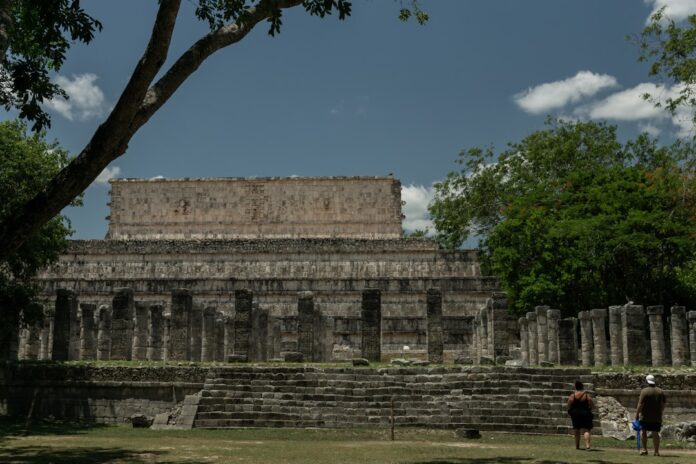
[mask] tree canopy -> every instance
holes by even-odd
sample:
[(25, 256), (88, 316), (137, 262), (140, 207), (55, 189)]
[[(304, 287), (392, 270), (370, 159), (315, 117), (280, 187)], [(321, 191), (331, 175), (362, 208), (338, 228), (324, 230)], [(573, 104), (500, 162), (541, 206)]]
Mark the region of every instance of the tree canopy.
[[(36, 191), (41, 190), (52, 176), (56, 175), (69, 161), (68, 153), (56, 143), (45, 142), (43, 133), (28, 134), (26, 124), (16, 121), (0, 121), (0, 203), (0, 221), (4, 221), (14, 213), (16, 206), (34, 195)], [(40, 315), (31, 310), (35, 308), (33, 304), (37, 291), (32, 279), (40, 269), (54, 262), (65, 248), (68, 237), (72, 231), (66, 218), (60, 215), (53, 218), (28, 237), (14, 254), (0, 263), (0, 306), (4, 323), (0, 325), (0, 339), (4, 330), (10, 328), (16, 322), (20, 312), (24, 313), (25, 320), (31, 321)], [(79, 198), (72, 203), (76, 205), (80, 202)]]
[(640, 54), (639, 61), (650, 63), (649, 75), (666, 81), (675, 85), (674, 92), (669, 92), (664, 102), (660, 100), (659, 96), (646, 94), (644, 98), (652, 100), (656, 106), (664, 106), (673, 115), (677, 113), (680, 108), (690, 109), (692, 119), (696, 124), (696, 15), (688, 16), (683, 27), (665, 15), (665, 7), (652, 14), (649, 24), (642, 31), (639, 38)]
[[(196, 16), (210, 24), (210, 31), (194, 43), (179, 56), (168, 69), (163, 71), (180, 7), (181, 0), (160, 0), (149, 41), (141, 58), (137, 63), (123, 91), (108, 117), (97, 129), (80, 153), (46, 183), (41, 191), (17, 205), (14, 214), (0, 220), (0, 261), (14, 253), (25, 239), (47, 223), (84, 191), (106, 166), (125, 152), (132, 137), (169, 99), (188, 78), (215, 52), (239, 42), (260, 23), (268, 22), (270, 35), (275, 35), (280, 31), (283, 11), (292, 8), (301, 8), (309, 14), (323, 18), (335, 13), (339, 19), (344, 19), (351, 14), (352, 2), (348, 0), (197, 0)], [(405, 21), (412, 17), (422, 24), (428, 20), (427, 14), (419, 8), (417, 0), (400, 1), (399, 18)], [(100, 23), (84, 14), (79, 7), (79, 0), (61, 0), (60, 4), (78, 8), (77, 17), (85, 27), (78, 30), (84, 33), (100, 28)], [(0, 0), (0, 24), (11, 25), (16, 16), (2, 14), (25, 2), (18, 0)], [(67, 25), (76, 24), (74, 15), (67, 23), (51, 17), (46, 23), (57, 25), (59, 33), (73, 32)], [(42, 69), (53, 69), (51, 61), (37, 60)], [(28, 37), (29, 45), (41, 48), (45, 43)], [(10, 50), (21, 37), (9, 34)], [(87, 42), (92, 36), (84, 35), (76, 38)], [(31, 113), (24, 113), (24, 117), (31, 119)], [(0, 43), (3, 31), (0, 26)], [(34, 21), (35, 26), (43, 23)]]
[(694, 177), (695, 153), (692, 144), (681, 142), (661, 148), (645, 134), (622, 145), (617, 141), (615, 128), (601, 123), (549, 121), (547, 128), (533, 133), (498, 154), (491, 149), (473, 148), (460, 154), (461, 171), (450, 173), (445, 181), (436, 185), (436, 197), (430, 209), (441, 243), (450, 248), (458, 246), (472, 234), (480, 236), (482, 264), (488, 272), (499, 277), (512, 302), (515, 311), (524, 312), (540, 304), (550, 304), (572, 315), (579, 310), (624, 303), (630, 300), (644, 304), (696, 303), (696, 289), (689, 284), (689, 268), (696, 246), (696, 185)]

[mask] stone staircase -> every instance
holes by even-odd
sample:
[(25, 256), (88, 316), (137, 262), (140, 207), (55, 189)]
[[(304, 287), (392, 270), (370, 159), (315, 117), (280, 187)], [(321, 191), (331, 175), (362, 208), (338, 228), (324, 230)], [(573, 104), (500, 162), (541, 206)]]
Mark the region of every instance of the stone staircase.
[(392, 414), (396, 425), (432, 428), (473, 428), (481, 430), (526, 433), (564, 434), (571, 432), (569, 416), (565, 413), (565, 402), (576, 379), (582, 380), (590, 391), (592, 377), (589, 369), (563, 369), (482, 367), (390, 368), (378, 369), (298, 367), (266, 368), (245, 366), (211, 369), (197, 401), (197, 408), (192, 427), (204, 428), (263, 427), (332, 428), (389, 426)]

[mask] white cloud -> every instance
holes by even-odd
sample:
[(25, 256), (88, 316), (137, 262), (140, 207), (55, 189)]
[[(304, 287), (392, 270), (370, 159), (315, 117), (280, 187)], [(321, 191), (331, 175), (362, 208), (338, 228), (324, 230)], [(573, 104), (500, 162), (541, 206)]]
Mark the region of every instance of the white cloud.
[(105, 97), (102, 91), (95, 83), (98, 78), (97, 74), (86, 73), (85, 74), (75, 75), (71, 79), (60, 75), (54, 79), (55, 83), (65, 90), (69, 99), (58, 98), (48, 101), (46, 105), (66, 118), (71, 121), (76, 120), (85, 120), (96, 117), (102, 116), (106, 111), (108, 107)]
[(650, 20), (650, 17), (661, 8), (666, 7), (664, 12), (665, 16), (675, 21), (680, 21), (685, 19), (691, 15), (696, 14), (696, 0), (645, 0), (646, 3), (653, 6), (653, 9), (646, 21), (647, 24)]
[(109, 180), (116, 177), (120, 174), (121, 170), (117, 165), (112, 167), (108, 167), (103, 170), (97, 177), (94, 182), (94, 184), (101, 185), (108, 185)]
[(569, 103), (576, 103), (582, 98), (592, 96), (604, 89), (618, 85), (616, 79), (611, 75), (594, 73), (590, 71), (579, 71), (575, 76), (562, 80), (541, 84), (514, 95), (513, 99), (520, 108), (529, 113), (538, 114), (554, 109), (562, 107)]
[(647, 122), (649, 123), (641, 123), (638, 125), (638, 129), (642, 132), (644, 132), (653, 137), (657, 137), (661, 133), (661, 129), (654, 125), (654, 124)]
[(412, 231), (417, 229), (422, 230), (428, 228), (430, 232), (434, 232), (434, 227), (427, 210), (428, 204), (434, 199), (434, 189), (431, 187), (426, 187), (422, 185), (413, 185), (402, 186), (401, 195), (402, 199), (405, 203), (402, 209), (405, 218), (403, 222), (403, 227), (408, 231)]
[(656, 107), (653, 102), (644, 99), (643, 95), (647, 93), (656, 98), (663, 101), (671, 92), (662, 86), (649, 83), (641, 83), (632, 88), (628, 89), (612, 94), (601, 100), (583, 106), (576, 109), (575, 113), (579, 115), (585, 115), (594, 119), (608, 119), (628, 121), (633, 121), (645, 119), (665, 117), (666, 113), (664, 109)]

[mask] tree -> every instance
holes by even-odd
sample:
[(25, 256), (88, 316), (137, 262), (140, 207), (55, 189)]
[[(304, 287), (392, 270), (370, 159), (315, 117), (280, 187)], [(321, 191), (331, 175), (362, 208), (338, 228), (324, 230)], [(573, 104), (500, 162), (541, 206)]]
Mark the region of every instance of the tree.
[(660, 147), (645, 134), (623, 145), (616, 140), (615, 127), (593, 122), (549, 122), (548, 128), (533, 133), (496, 156), (493, 150), (472, 149), (462, 153), (459, 162), (465, 166), (462, 171), (449, 174), (445, 181), (436, 185), (436, 197), (430, 209), (441, 242), (448, 247), (457, 247), (472, 233), (482, 236), (481, 250), (482, 264), (487, 271), (499, 277), (517, 312), (525, 312), (540, 304), (551, 304), (569, 314), (593, 307), (603, 307), (631, 300), (645, 304), (696, 303), (696, 293), (679, 274), (696, 249), (696, 183), (694, 179), (694, 146), (680, 141), (669, 147)]
[[(0, 221), (0, 261), (13, 254), (25, 239), (54, 217), (75, 198), (82, 193), (107, 165), (125, 152), (132, 137), (168, 100), (186, 80), (210, 56), (217, 51), (243, 40), (252, 29), (265, 20), (269, 25), (269, 34), (274, 35), (280, 31), (283, 11), (292, 8), (303, 8), (308, 14), (323, 17), (336, 13), (339, 19), (344, 19), (351, 14), (352, 3), (347, 0), (197, 0), (196, 17), (208, 22), (212, 30), (192, 45), (155, 81), (166, 60), (181, 0), (160, 0), (158, 10), (149, 41), (129, 80), (109, 116), (98, 128), (82, 151), (46, 184), (40, 192), (18, 205), (13, 215)], [(428, 20), (427, 14), (419, 9), (417, 0), (410, 0), (408, 8), (402, 7), (399, 12), (399, 19), (406, 20), (413, 16), (421, 25)], [(42, 46), (32, 41), (31, 45)]]
[[(28, 134), (26, 125), (17, 121), (0, 122), (0, 205), (0, 221), (4, 221), (15, 212), (15, 207), (33, 196), (35, 192), (41, 190), (50, 178), (58, 173), (69, 162), (68, 153), (55, 143), (45, 142), (43, 133)], [(26, 322), (33, 322), (40, 316), (34, 303), (38, 290), (32, 279), (39, 270), (56, 261), (59, 255), (67, 247), (67, 237), (72, 233), (69, 223), (65, 217), (59, 215), (53, 218), (25, 240), (15, 253), (8, 259), (0, 262), (0, 302), (3, 324), (0, 324), (0, 340), (7, 336), (11, 328), (17, 327), (21, 312)], [(79, 204), (79, 197), (73, 204)]]
[(6, 109), (17, 108), (21, 117), (34, 122), (34, 130), (40, 130), (51, 123), (49, 116), (41, 107), (42, 101), (60, 97), (67, 97), (66, 92), (50, 80), (50, 73), (60, 70), (72, 41), (91, 42), (95, 32), (101, 30), (101, 23), (85, 13), (78, 0), (55, 0), (51, 1), (37, 0), (24, 0), (20, 1), (0, 0), (0, 102)]
[(696, 15), (689, 16), (683, 28), (672, 20), (666, 17), (663, 8), (652, 15), (649, 24), (643, 29), (638, 40), (640, 51), (639, 61), (650, 63), (649, 75), (660, 78), (676, 85), (676, 92), (670, 92), (663, 103), (658, 96), (645, 94), (644, 98), (651, 100), (659, 107), (664, 106), (674, 116), (680, 108), (690, 108), (693, 112), (692, 119), (696, 124), (696, 77)]

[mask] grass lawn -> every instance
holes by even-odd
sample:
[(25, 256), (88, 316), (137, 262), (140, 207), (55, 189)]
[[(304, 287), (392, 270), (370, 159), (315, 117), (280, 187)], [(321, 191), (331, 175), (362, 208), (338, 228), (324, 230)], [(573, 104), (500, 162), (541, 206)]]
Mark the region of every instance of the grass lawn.
[(33, 424), (27, 434), (23, 431), (24, 423), (2, 419), (0, 423), (0, 463), (67, 464), (104, 463), (298, 463), (363, 464), (376, 463), (432, 464), (527, 463), (545, 464), (560, 463), (620, 463), (631, 464), (637, 462), (696, 463), (696, 450), (676, 448), (674, 443), (666, 443), (661, 457), (638, 457), (633, 441), (623, 442), (600, 438), (593, 439), (594, 451), (575, 451), (572, 437), (483, 433), (482, 439), (467, 441), (456, 438), (452, 431), (413, 429), (396, 429), (396, 441), (389, 441), (389, 431), (384, 429), (362, 430), (239, 429), (227, 430), (154, 431), (147, 429), (133, 429), (129, 426), (82, 426), (73, 424), (47, 423)]

